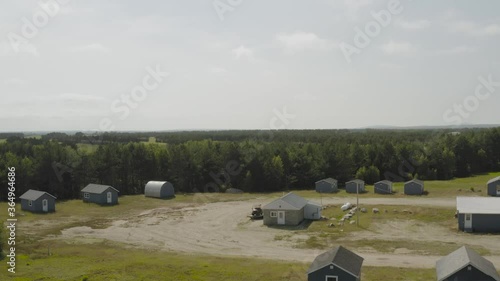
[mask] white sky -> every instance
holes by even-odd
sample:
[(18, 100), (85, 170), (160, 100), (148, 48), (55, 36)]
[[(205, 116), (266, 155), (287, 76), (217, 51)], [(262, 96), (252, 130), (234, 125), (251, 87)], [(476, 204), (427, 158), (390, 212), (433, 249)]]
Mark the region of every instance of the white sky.
[[(0, 131), (104, 130), (100, 124), (104, 118), (116, 130), (243, 129), (270, 129), (270, 124), (289, 129), (312, 128), (353, 128), (382, 125), (402, 126), (472, 124), (500, 124), (500, 85), (493, 86), (491, 94), (482, 87), (483, 100), (473, 97), (480, 76), (500, 82), (500, 1), (400, 1), (401, 13), (391, 15), (391, 22), (372, 37), (370, 43), (347, 61), (339, 45), (344, 42), (354, 46), (355, 28), (364, 30), (366, 25), (374, 20), (372, 13), (387, 9), (389, 1), (367, 0), (270, 1), (254, 0), (119, 1), (69, 0), (43, 24), (43, 7), (56, 0), (45, 1), (1, 1), (0, 8)], [(128, 106), (129, 114), (112, 109), (112, 104), (123, 107), (120, 97), (143, 83), (147, 67), (154, 69), (158, 66), (171, 74), (141, 101)], [(33, 16), (38, 14), (39, 29), (26, 37), (27, 21), (33, 23)], [(276, 113), (284, 109), (295, 117), (286, 119), (287, 123), (276, 122)], [(13, 33), (26, 39), (15, 51), (10, 39)], [(213, 4), (234, 5), (220, 17)], [(453, 105), (469, 102), (469, 107), (461, 114), (454, 111)]]

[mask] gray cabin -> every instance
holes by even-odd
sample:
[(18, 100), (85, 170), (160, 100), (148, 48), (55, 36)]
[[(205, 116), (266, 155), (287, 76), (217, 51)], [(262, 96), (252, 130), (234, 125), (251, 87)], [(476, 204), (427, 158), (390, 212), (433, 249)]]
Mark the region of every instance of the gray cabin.
[(316, 182), (315, 183), (315, 188), (316, 192), (323, 193), (334, 193), (338, 191), (338, 181), (335, 179), (331, 178), (328, 178), (320, 180)]
[(82, 197), (84, 202), (88, 202), (103, 205), (113, 205), (118, 204), (118, 195), (119, 191), (111, 186), (107, 185), (93, 184), (88, 184), (85, 188), (81, 190)]
[(414, 179), (404, 183), (404, 194), (409, 195), (423, 195), (424, 193), (424, 182), (420, 180), (416, 179)]
[(381, 194), (392, 194), (393, 192), (393, 188), (392, 190), (393, 184), (391, 181), (385, 180), (381, 180), (383, 181), (376, 182), (374, 185), (374, 193)]
[(498, 223), (500, 220), (500, 199), (492, 197), (457, 197), (457, 210), (458, 228), (463, 231), (468, 232), (498, 233), (500, 233), (500, 224)]
[[(345, 188), (347, 193), (358, 193), (356, 192), (362, 193), (366, 192), (365, 187), (365, 183), (363, 180), (355, 179), (347, 182), (346, 183)], [(358, 190), (359, 188), (359, 192)]]
[(488, 181), (487, 184), (488, 195), (498, 197), (500, 197), (500, 176), (499, 176)]
[(56, 197), (46, 192), (34, 190), (30, 189), (19, 197), (21, 200), (21, 206), (22, 210), (28, 211), (36, 213), (42, 213), (55, 212), (55, 203)]
[(173, 186), (170, 182), (166, 181), (150, 181), (146, 184), (144, 193), (146, 197), (165, 198), (170, 198), (175, 197), (174, 187)]
[(500, 281), (500, 277), (492, 263), (486, 259), (482, 257), (472, 249), (466, 246), (465, 245), (447, 256), (442, 258), (436, 262), (436, 272), (438, 281), (494, 281)]
[(359, 281), (361, 278), (361, 272), (362, 264), (364, 259), (356, 254), (341, 246), (338, 246), (330, 250), (317, 256), (307, 271), (308, 281)]
[(321, 218), (321, 205), (308, 201), (301, 197), (290, 192), (283, 196), (262, 207), (263, 213), (263, 221), (264, 225), (287, 225), (292, 226), (299, 225), (304, 219), (317, 220)]

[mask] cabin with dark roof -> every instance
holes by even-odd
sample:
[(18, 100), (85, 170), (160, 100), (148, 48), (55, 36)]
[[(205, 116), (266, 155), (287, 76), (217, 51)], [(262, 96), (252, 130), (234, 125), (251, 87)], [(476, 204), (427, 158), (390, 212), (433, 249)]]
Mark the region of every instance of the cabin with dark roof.
[(316, 192), (321, 193), (334, 193), (338, 191), (338, 181), (335, 179), (331, 178), (328, 178), (320, 180), (316, 182), (315, 183), (315, 188)]
[(414, 179), (404, 183), (404, 194), (407, 195), (423, 195), (424, 193), (424, 182), (420, 180), (416, 179)]
[(376, 182), (374, 185), (374, 193), (379, 194), (392, 194), (393, 192), (393, 188), (392, 190), (393, 184), (391, 181), (385, 180), (381, 180), (383, 181)]
[(88, 184), (85, 188), (81, 190), (82, 197), (84, 202), (88, 202), (103, 205), (113, 205), (118, 204), (118, 195), (119, 191), (111, 186), (107, 185), (93, 184)]
[(363, 180), (357, 179), (356, 179), (346, 182), (345, 189), (347, 193), (362, 193), (366, 192), (365, 187), (365, 183)]
[(356, 254), (341, 246), (338, 246), (330, 250), (317, 256), (307, 271), (308, 281), (359, 281), (361, 278), (361, 272), (362, 264), (364, 259)]
[(42, 213), (55, 212), (55, 203), (56, 197), (46, 192), (35, 190), (30, 189), (19, 197), (21, 200), (21, 209), (27, 211), (38, 213)]
[(500, 176), (487, 181), (487, 191), (488, 195), (498, 197), (500, 197)]
[(489, 261), (481, 256), (471, 248), (467, 246), (463, 246), (447, 256), (442, 258), (436, 262), (436, 272), (438, 281), (495, 281), (500, 281), (500, 277), (493, 264)]

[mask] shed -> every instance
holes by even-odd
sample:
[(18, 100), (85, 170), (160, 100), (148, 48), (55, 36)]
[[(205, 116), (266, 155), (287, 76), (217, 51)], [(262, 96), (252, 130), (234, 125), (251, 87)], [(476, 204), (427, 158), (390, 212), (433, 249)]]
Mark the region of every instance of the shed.
[(500, 197), (500, 176), (499, 176), (488, 181), (487, 183), (488, 195), (493, 196)]
[(361, 277), (361, 272), (362, 264), (364, 259), (351, 251), (341, 246), (337, 246), (332, 249), (317, 256), (307, 271), (308, 281), (359, 281)]
[(150, 181), (146, 184), (145, 189), (145, 196), (147, 197), (164, 198), (170, 198), (175, 196), (174, 188), (173, 186), (170, 182), (166, 181)]
[(35, 190), (30, 189), (19, 197), (21, 200), (21, 206), (22, 210), (33, 212), (47, 213), (48, 212), (55, 212), (55, 203), (56, 197), (46, 192)]
[(356, 179), (346, 182), (345, 188), (347, 193), (356, 193), (358, 192), (357, 189), (359, 188), (359, 193), (363, 193), (366, 192), (365, 189), (365, 183), (363, 180), (357, 179)]
[(305, 219), (310, 219), (312, 220), (321, 218), (321, 205), (313, 202), (310, 202), (301, 197), (290, 192), (280, 198), (273, 201), (262, 208), (263, 212), (263, 219), (264, 225), (298, 225)]
[(446, 256), (436, 262), (436, 272), (438, 281), (466, 281), (470, 280), (491, 281), (500, 281), (500, 277), (492, 263), (478, 254), (478, 253), (466, 245)]
[(107, 185), (93, 184), (88, 184), (85, 188), (81, 190), (82, 196), (84, 202), (88, 202), (95, 203), (103, 205), (113, 205), (118, 204), (118, 195), (119, 191), (111, 186)]
[(316, 182), (315, 183), (315, 188), (316, 192), (323, 193), (333, 193), (338, 191), (338, 181), (335, 179), (331, 178), (328, 178), (320, 180)]
[(392, 188), (393, 184), (391, 181), (385, 180), (381, 180), (383, 181), (376, 182), (374, 185), (374, 192), (378, 194), (392, 194), (393, 192)]
[(404, 194), (409, 195), (422, 195), (424, 192), (424, 182), (420, 180), (416, 179), (414, 179), (404, 183)]
[(463, 231), (470, 232), (479, 232), (496, 233), (500, 232), (500, 224), (498, 223), (500, 220), (500, 199), (492, 197), (457, 197), (457, 208), (458, 228)]

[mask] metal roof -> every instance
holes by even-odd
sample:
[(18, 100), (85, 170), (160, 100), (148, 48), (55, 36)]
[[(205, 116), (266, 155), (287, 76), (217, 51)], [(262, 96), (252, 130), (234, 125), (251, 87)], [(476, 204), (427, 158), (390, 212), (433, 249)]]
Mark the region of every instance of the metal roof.
[(487, 184), (494, 183), (492, 182), (500, 181), (500, 176), (496, 177), (488, 181)]
[(85, 188), (80, 191), (89, 193), (100, 194), (102, 193), (109, 188), (110, 188), (116, 191), (116, 192), (120, 192), (119, 191), (111, 186), (107, 185), (93, 184), (88, 184)]
[(364, 184), (364, 181), (359, 179), (355, 179), (347, 182), (345, 183), (347, 184), (352, 182), (360, 184)]
[(28, 200), (34, 201), (38, 199), (45, 194), (46, 194), (56, 199), (56, 197), (46, 192), (35, 190), (30, 189), (18, 198)]
[(303, 198), (290, 192), (280, 198), (275, 200), (268, 204), (263, 207), (263, 209), (279, 209), (298, 210), (302, 209), (308, 202)]
[(394, 184), (390, 181), (386, 180), (383, 180), (378, 182), (374, 183), (376, 184), (386, 184), (391, 186)]
[(327, 266), (331, 264), (338, 267), (356, 277), (360, 276), (362, 264), (364, 259), (356, 254), (341, 246), (337, 246), (332, 249), (328, 251), (317, 256), (311, 265), (307, 272), (308, 274), (314, 272)]
[(419, 184), (423, 186), (424, 185), (423, 181), (416, 179), (412, 179), (412, 180), (405, 182), (405, 185), (409, 183), (414, 182)]
[(459, 213), (482, 214), (500, 214), (500, 198), (490, 197), (457, 197), (457, 209)]
[(327, 179), (323, 179), (316, 182), (317, 183), (322, 182), (326, 182), (332, 184), (336, 184), (337, 182), (337, 180), (332, 178), (325, 178)]
[(459, 271), (467, 266), (471, 265), (485, 274), (491, 277), (496, 281), (500, 281), (500, 277), (497, 272), (494, 266), (491, 262), (486, 259), (482, 257), (476, 252), (472, 249), (467, 246), (464, 246), (453, 252), (447, 256), (442, 258), (436, 262), (436, 266), (437, 280), (442, 281), (446, 279), (455, 273)]

